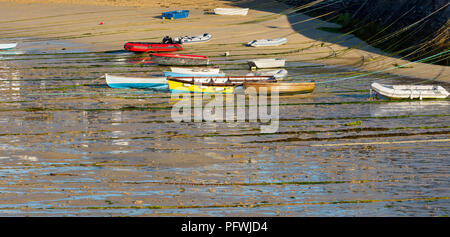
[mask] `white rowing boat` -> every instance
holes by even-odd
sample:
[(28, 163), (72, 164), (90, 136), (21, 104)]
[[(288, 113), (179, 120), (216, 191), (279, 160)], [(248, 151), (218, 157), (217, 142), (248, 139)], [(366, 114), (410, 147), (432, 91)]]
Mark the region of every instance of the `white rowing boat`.
[(4, 44), (0, 44), (0, 50), (5, 50), (15, 48), (17, 45), (17, 43), (6, 43)]
[(281, 78), (285, 77), (288, 75), (288, 71), (284, 69), (277, 69), (273, 70), (263, 70), (252, 72), (245, 75), (248, 76), (272, 76), (278, 79)]
[(285, 65), (285, 59), (277, 58), (273, 59), (257, 59), (249, 60), (248, 63), (251, 69), (252, 68), (277, 68), (284, 67)]
[(417, 98), (421, 100), (427, 98), (447, 98), (450, 94), (442, 86), (436, 85), (385, 85), (374, 82), (370, 85), (372, 89), (379, 94), (392, 99), (413, 99)]
[(222, 15), (247, 15), (249, 8), (215, 8), (214, 11), (215, 14)]
[(220, 72), (220, 68), (214, 67), (171, 67), (171, 71), (175, 73), (186, 74), (196, 74), (200, 75), (219, 74)]
[(247, 43), (248, 46), (256, 47), (269, 46), (278, 46), (286, 43), (287, 41), (287, 39), (283, 37), (284, 38), (266, 39), (254, 40)]
[(106, 82), (107, 83), (109, 87), (116, 88), (146, 88), (161, 89), (168, 88), (168, 84), (166, 78), (167, 77), (151, 77), (145, 78), (137, 77), (133, 77), (117, 76), (113, 75), (105, 74)]

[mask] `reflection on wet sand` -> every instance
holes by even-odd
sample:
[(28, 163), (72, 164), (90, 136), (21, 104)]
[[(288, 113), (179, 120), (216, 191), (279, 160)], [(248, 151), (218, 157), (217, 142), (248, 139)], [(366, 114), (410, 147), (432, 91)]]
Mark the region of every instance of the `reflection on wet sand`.
[[(212, 121), (175, 122), (171, 114), (174, 105), (186, 98), (175, 99), (166, 91), (109, 88), (100, 76), (106, 73), (120, 73), (125, 75), (156, 74), (168, 69), (154, 65), (135, 65), (127, 59), (135, 57), (126, 53), (74, 53), (60, 50), (49, 53), (43, 52), (20, 55), (7, 55), (0, 63), (0, 164), (0, 207), (3, 215), (31, 215), (166, 216), (183, 215), (200, 216), (271, 215), (298, 216), (361, 216), (442, 215), (447, 214), (448, 193), (445, 188), (449, 149), (446, 142), (449, 132), (449, 101), (416, 101), (410, 102), (370, 101), (368, 89), (372, 80), (386, 79), (387, 75), (376, 75), (356, 81), (341, 82), (318, 87), (312, 94), (279, 96), (279, 127), (275, 133), (261, 133), (261, 126), (268, 123), (248, 120), (251, 107), (245, 94), (245, 106), (231, 106), (235, 112), (209, 113)], [(289, 77), (285, 81), (326, 80), (329, 76), (351, 74), (354, 69), (303, 63), (288, 62)], [(245, 60), (238, 58), (231, 64), (220, 65), (226, 74), (243, 74), (249, 72)], [(197, 102), (206, 106), (214, 98), (204, 98)], [(405, 79), (389, 75), (391, 82)], [(189, 94), (189, 99), (194, 103), (195, 97)], [(430, 208), (422, 208), (425, 201)], [(244, 113), (245, 120), (238, 119)]]
[(391, 116), (414, 115), (437, 114), (448, 114), (450, 111), (450, 102), (446, 100), (437, 100), (433, 101), (413, 101), (395, 102), (380, 104), (371, 104), (370, 108), (371, 116), (377, 117), (386, 116)]

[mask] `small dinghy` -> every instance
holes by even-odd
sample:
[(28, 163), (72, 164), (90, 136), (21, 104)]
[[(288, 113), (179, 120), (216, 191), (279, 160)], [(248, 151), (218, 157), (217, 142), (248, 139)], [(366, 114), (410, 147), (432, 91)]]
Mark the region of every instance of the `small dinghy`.
[(193, 67), (189, 68), (185, 67), (171, 67), (171, 71), (176, 73), (191, 74), (216, 74), (220, 73), (220, 68), (216, 67)]
[(215, 8), (214, 11), (215, 14), (220, 15), (247, 15), (249, 8)]
[(209, 64), (209, 59), (205, 56), (196, 55), (174, 54), (162, 53), (160, 54), (152, 54), (151, 57), (152, 61), (158, 64), (163, 65), (188, 66), (205, 66)]
[(212, 37), (212, 35), (208, 33), (204, 33), (206, 34), (195, 36), (187, 36), (174, 38), (174, 42), (177, 42), (182, 44), (199, 43), (205, 42), (209, 41)]
[(199, 77), (224, 77), (225, 75), (225, 73), (209, 74), (196, 74), (184, 73), (180, 73), (164, 71), (164, 76), (169, 77), (194, 77), (192, 76)]
[(450, 94), (442, 86), (436, 85), (384, 85), (375, 82), (371, 84), (371, 88), (377, 93), (383, 96), (393, 99), (414, 99), (418, 98), (419, 100), (426, 99), (447, 98)]
[(161, 43), (141, 42), (128, 42), (124, 45), (124, 49), (128, 51), (135, 52), (170, 52), (174, 51), (183, 50), (182, 46), (178, 44), (169, 44)]
[(162, 13), (161, 18), (164, 19), (169, 19), (173, 20), (183, 18), (187, 18), (189, 14), (189, 10), (179, 10), (177, 11), (171, 11)]
[(115, 76), (113, 75), (105, 74), (106, 82), (109, 87), (114, 88), (137, 88), (144, 89), (142, 88), (161, 89), (167, 89), (168, 85), (166, 78), (167, 77), (151, 77), (147, 78), (135, 77)]
[(0, 50), (6, 50), (14, 48), (17, 46), (17, 43), (3, 43), (5, 44), (0, 44)]
[(284, 69), (277, 69), (273, 70), (263, 70), (252, 72), (245, 75), (248, 76), (272, 76), (276, 78), (282, 78), (287, 76), (288, 75), (288, 71)]
[(280, 68), (285, 66), (285, 59), (275, 58), (277, 59), (257, 59), (249, 60), (248, 63), (251, 69), (254, 68)]
[(256, 47), (267, 46), (278, 46), (286, 43), (287, 41), (287, 39), (283, 37), (284, 38), (267, 39), (255, 40), (248, 42), (248, 46)]
[(184, 77), (168, 78), (169, 89), (173, 92), (182, 93), (234, 93), (234, 87), (238, 86), (242, 86), (244, 82), (260, 82), (262, 81), (273, 82), (277, 81), (273, 77), (267, 76), (262, 76), (258, 77), (254, 76), (230, 76), (226, 77)]
[(290, 83), (273, 82), (246, 82), (242, 85), (244, 85), (244, 89), (253, 88), (257, 91), (254, 92), (259, 93), (266, 92), (267, 94), (271, 94), (271, 93), (274, 89), (278, 90), (279, 95), (280, 94), (297, 94), (308, 93), (312, 92), (315, 88), (315, 83), (313, 82)]

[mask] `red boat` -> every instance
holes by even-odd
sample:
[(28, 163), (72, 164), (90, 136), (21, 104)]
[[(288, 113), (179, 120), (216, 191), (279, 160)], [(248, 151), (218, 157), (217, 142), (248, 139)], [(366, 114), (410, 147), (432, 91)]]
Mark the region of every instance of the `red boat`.
[(151, 57), (152, 61), (158, 64), (163, 65), (171, 65), (190, 66), (204, 66), (209, 65), (209, 61), (208, 57), (205, 56), (195, 55), (175, 54), (163, 53), (159, 53), (155, 54), (151, 54)]
[(172, 44), (158, 43), (138, 42), (128, 42), (124, 45), (124, 49), (128, 51), (135, 52), (169, 52), (174, 51), (183, 50), (182, 46), (178, 44)]

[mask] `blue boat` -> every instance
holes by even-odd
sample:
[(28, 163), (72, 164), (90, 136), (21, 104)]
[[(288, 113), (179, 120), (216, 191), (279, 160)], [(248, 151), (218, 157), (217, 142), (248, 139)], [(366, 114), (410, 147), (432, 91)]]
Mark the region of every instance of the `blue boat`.
[(171, 11), (162, 13), (162, 19), (171, 19), (171, 20), (183, 18), (187, 18), (189, 14), (189, 10), (180, 10), (176, 11)]
[(164, 76), (167, 77), (224, 77), (225, 75), (225, 73), (213, 74), (190, 74), (180, 73), (164, 71)]

